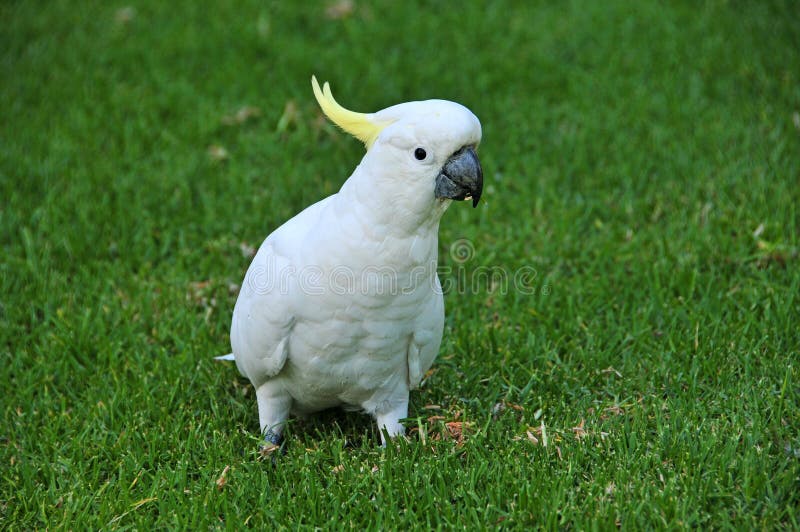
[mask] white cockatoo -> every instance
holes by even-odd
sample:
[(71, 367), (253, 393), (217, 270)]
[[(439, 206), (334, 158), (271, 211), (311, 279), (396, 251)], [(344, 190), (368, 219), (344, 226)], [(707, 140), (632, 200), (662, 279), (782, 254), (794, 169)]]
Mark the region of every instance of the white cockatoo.
[(436, 269), (439, 221), (452, 200), (471, 199), (476, 206), (482, 193), (482, 170), (475, 151), (481, 139), (481, 123), (471, 111), (459, 104), (439, 99), (398, 104), (369, 115), (346, 110), (335, 101), (327, 82), (322, 89), (312, 76), (312, 89), (322, 110), (334, 124), (364, 142), (368, 152), (338, 192), (306, 208), (266, 237), (246, 273), (233, 313), (230, 337), (233, 354), (219, 358), (232, 359), (255, 388), (261, 429), (268, 446), (280, 446), (284, 424), (290, 414), (303, 415), (336, 406), (364, 410), (376, 419), (382, 440), (404, 433), (400, 420), (408, 416), (409, 391), (416, 388), (436, 357), (442, 339), (444, 318), (443, 296)]

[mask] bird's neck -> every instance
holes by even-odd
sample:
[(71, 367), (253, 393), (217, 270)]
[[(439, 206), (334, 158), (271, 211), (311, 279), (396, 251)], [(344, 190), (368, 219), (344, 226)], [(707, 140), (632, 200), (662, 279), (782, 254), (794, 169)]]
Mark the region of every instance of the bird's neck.
[(350, 214), (357, 218), (362, 225), (371, 227), (387, 236), (396, 238), (424, 236), (428, 237), (437, 235), (441, 217), (450, 204), (449, 200), (439, 200), (434, 197), (433, 190), (421, 192), (411, 187), (399, 187), (390, 185), (394, 179), (381, 175), (381, 169), (367, 169), (363, 161), (344, 184), (338, 194), (342, 207), (351, 210)]

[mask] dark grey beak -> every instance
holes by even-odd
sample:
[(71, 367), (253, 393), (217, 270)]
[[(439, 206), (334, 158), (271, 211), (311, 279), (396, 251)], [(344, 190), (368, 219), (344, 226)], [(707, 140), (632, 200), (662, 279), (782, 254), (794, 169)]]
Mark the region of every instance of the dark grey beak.
[(481, 165), (473, 147), (464, 147), (449, 158), (436, 178), (435, 191), (435, 198), (444, 199), (464, 200), (471, 197), (476, 208), (482, 193), (483, 183), (483, 177)]

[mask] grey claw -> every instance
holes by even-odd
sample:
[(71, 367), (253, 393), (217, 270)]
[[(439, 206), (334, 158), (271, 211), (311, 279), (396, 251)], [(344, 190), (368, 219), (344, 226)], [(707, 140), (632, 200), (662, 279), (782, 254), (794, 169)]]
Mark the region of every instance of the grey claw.
[(285, 447), (282, 445), (284, 440), (283, 436), (268, 429), (264, 434), (264, 444), (260, 447), (259, 452), (262, 457), (272, 456), (271, 457), (274, 464), (276, 457), (275, 455), (277, 451), (282, 454), (285, 453)]
[(271, 429), (268, 429), (264, 434), (264, 439), (266, 443), (276, 446), (280, 446), (284, 439), (282, 435), (275, 432)]

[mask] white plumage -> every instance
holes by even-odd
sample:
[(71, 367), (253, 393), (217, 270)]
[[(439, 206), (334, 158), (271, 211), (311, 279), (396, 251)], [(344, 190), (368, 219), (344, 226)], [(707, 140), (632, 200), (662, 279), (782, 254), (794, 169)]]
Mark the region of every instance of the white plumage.
[(305, 209), (267, 236), (249, 267), (234, 310), (230, 338), (236, 365), (256, 389), (261, 430), (273, 444), (278, 442), (289, 413), (305, 414), (336, 406), (362, 409), (375, 417), (382, 434), (397, 435), (404, 431), (399, 421), (407, 416), (409, 390), (416, 388), (436, 357), (441, 342), (444, 318), (443, 296), (436, 272), (439, 220), (453, 199), (479, 198), (483, 178), (474, 151), (482, 136), (479, 120), (466, 108), (453, 102), (437, 100), (399, 104), (374, 114), (353, 113), (337, 106), (326, 83), (323, 92), (313, 80), (316, 96), (326, 114), (338, 125), (362, 139), (369, 146), (366, 155), (338, 192)]

